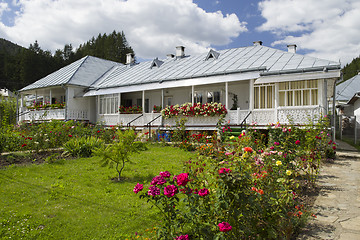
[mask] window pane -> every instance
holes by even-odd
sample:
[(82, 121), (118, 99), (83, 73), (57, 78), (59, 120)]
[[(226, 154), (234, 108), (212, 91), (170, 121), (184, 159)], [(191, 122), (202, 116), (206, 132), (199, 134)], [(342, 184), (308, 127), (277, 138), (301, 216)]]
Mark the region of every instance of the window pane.
[(286, 106), (285, 103), (285, 92), (279, 92), (279, 106)]
[(294, 91), (294, 101), (295, 99), (294, 105), (296, 106), (300, 106), (302, 105), (301, 100), (301, 90), (298, 90)]
[(208, 92), (207, 95), (207, 103), (209, 103), (213, 102), (213, 93), (212, 92)]
[(293, 106), (293, 92), (292, 91), (288, 91), (287, 94), (287, 106)]
[(255, 87), (254, 90), (254, 107), (255, 109), (259, 108), (259, 87)]
[(214, 100), (212, 101), (219, 103), (220, 101), (220, 92), (218, 91), (214, 92), (213, 91), (214, 96)]
[(311, 89), (311, 104), (314, 105), (318, 105), (318, 91), (317, 89), (313, 89), (312, 91)]
[(273, 108), (273, 88), (272, 86), (268, 86), (267, 89), (267, 106), (265, 107), (269, 108)]
[(261, 87), (260, 88), (260, 108), (265, 108), (266, 98), (266, 88), (267, 87), (263, 86)]
[(304, 90), (303, 93), (303, 105), (310, 105), (310, 90)]
[(106, 98), (106, 114), (112, 113), (111, 112), (111, 105), (110, 100), (112, 99)]

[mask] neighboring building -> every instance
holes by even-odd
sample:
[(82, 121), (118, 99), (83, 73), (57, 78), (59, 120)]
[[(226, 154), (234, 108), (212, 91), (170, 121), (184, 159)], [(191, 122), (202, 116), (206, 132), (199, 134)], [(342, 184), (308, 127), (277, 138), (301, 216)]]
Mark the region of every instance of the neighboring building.
[[(332, 96), (335, 83), (340, 77), (340, 63), (296, 54), (296, 45), (288, 45), (288, 52), (264, 46), (260, 41), (251, 46), (217, 51), (211, 50), (207, 53), (191, 56), (186, 55), (184, 46), (177, 47), (175, 55), (169, 54), (167, 58), (162, 60), (156, 58), (152, 60), (135, 64), (133, 55), (129, 54), (125, 65), (88, 56), (71, 64), (20, 90), (22, 96), (29, 94), (41, 95), (51, 103), (55, 101), (66, 102), (65, 108), (58, 110), (57, 116), (50, 110), (31, 111), (19, 120), (35, 120), (47, 118), (86, 120), (92, 122), (102, 122), (107, 125), (121, 124), (142, 127), (151, 122), (152, 125), (174, 125), (174, 119), (162, 119), (159, 113), (152, 112), (153, 106), (167, 106), (189, 102), (194, 103), (220, 102), (228, 108), (226, 119), (230, 125), (240, 125), (247, 116), (247, 123), (255, 122), (259, 125), (265, 126), (270, 123), (288, 123), (305, 124), (328, 111), (328, 102)], [(191, 117), (187, 123), (188, 128), (199, 129), (214, 129), (218, 118), (212, 117)], [(143, 106), (143, 114), (119, 114), (118, 109), (120, 105), (127, 107), (135, 105)], [(26, 111), (26, 107), (22, 104), (21, 112)]]
[[(5, 88), (1, 89), (0, 90), (0, 98), (1, 96), (5, 98), (5, 99), (11, 97), (15, 97), (15, 94), (9, 90)], [(1, 97), (0, 99), (1, 101)]]

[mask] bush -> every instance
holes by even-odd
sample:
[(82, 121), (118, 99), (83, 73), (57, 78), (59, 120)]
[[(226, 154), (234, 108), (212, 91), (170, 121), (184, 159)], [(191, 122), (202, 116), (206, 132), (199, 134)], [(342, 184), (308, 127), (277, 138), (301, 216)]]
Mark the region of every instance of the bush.
[(64, 144), (63, 147), (65, 151), (62, 153), (65, 155), (69, 155), (75, 157), (89, 157), (93, 155), (93, 151), (95, 148), (99, 148), (103, 146), (104, 145), (104, 141), (100, 139), (93, 137), (81, 137), (79, 138), (73, 138)]

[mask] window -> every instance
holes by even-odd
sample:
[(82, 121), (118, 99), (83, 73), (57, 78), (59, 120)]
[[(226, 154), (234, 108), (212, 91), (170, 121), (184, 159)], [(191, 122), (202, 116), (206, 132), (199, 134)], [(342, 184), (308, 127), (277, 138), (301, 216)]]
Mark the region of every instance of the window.
[(200, 92), (195, 92), (194, 95), (194, 103), (202, 103), (202, 93)]
[(283, 82), (279, 84), (279, 106), (296, 106), (317, 105), (318, 103), (318, 80), (307, 80), (304, 81)]
[(219, 91), (215, 91), (213, 92), (208, 92), (207, 95), (207, 103), (215, 102), (219, 103), (220, 101), (220, 93)]
[(260, 109), (273, 108), (274, 98), (274, 86), (273, 84), (270, 84), (266, 85), (259, 85), (254, 87), (254, 108), (256, 109)]
[(113, 114), (117, 113), (119, 105), (119, 98), (118, 94), (112, 94), (108, 95), (101, 95), (100, 98), (100, 110), (100, 114)]

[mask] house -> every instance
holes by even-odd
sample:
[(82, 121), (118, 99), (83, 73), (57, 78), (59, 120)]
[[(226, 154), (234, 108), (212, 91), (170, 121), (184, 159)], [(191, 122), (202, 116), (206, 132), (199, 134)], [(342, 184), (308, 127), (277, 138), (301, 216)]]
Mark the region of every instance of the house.
[(6, 88), (1, 88), (0, 91), (0, 101), (2, 96), (4, 98), (6, 99), (10, 97), (15, 97), (15, 94), (11, 91)]
[[(226, 121), (231, 125), (256, 122), (258, 126), (265, 126), (274, 122), (286, 123), (305, 124), (328, 112), (328, 102), (333, 95), (335, 83), (340, 77), (340, 63), (296, 54), (296, 45), (288, 45), (288, 52), (264, 46), (259, 41), (250, 46), (216, 51), (210, 49), (207, 53), (190, 56), (185, 54), (185, 47), (177, 46), (175, 54), (169, 54), (166, 59), (155, 59), (135, 64), (133, 54), (127, 54), (127, 65), (112, 62), (88, 56), (71, 64), (20, 90), (21, 96), (32, 94), (45, 96), (50, 102), (56, 101), (67, 102), (64, 109), (35, 110), (23, 115), (20, 120), (39, 120), (41, 115), (45, 118), (71, 119), (86, 120), (92, 122), (102, 122), (107, 125), (129, 125), (141, 128), (148, 126), (173, 126), (175, 122), (174, 118), (166, 119), (159, 113), (153, 111), (153, 107), (167, 106), (186, 103), (203, 103), (218, 102), (224, 104), (227, 109)], [(189, 117), (186, 124), (188, 129), (214, 129), (219, 117)], [(136, 114), (119, 113), (119, 106), (127, 107), (142, 106), (141, 112)], [(21, 111), (28, 111), (22, 103)], [(52, 114), (56, 110), (58, 114)]]

